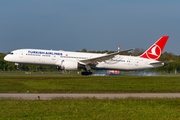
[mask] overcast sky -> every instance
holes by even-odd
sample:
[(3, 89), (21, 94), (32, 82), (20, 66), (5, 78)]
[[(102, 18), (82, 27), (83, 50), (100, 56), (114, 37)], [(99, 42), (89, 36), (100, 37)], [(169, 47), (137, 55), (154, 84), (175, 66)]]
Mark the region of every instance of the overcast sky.
[(163, 35), (169, 35), (170, 37), (164, 51), (173, 53), (180, 56), (180, 7), (180, 0), (108, 0), (0, 0), (0, 53), (6, 53), (15, 49), (24, 48), (35, 48), (46, 49), (63, 50), (76, 51), (85, 48), (88, 50), (117, 50), (117, 46), (120, 45), (122, 50), (132, 48), (141, 48), (146, 49), (150, 46)]

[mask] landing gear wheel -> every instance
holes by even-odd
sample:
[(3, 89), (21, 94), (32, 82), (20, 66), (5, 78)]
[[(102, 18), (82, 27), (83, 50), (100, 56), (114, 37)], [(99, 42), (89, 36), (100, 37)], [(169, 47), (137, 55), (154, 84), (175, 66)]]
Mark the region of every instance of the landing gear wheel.
[(81, 75), (92, 75), (92, 72), (82, 72)]

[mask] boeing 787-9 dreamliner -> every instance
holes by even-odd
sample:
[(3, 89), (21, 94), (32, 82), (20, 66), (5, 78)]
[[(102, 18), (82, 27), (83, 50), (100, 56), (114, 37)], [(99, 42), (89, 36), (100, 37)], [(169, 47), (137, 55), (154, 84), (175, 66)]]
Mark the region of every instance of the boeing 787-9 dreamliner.
[[(80, 52), (61, 51), (53, 50), (33, 49), (21, 49), (15, 50), (6, 55), (4, 58), (5, 61), (13, 62), (17, 64), (28, 64), (47, 65), (51, 65), (56, 66), (63, 70), (72, 70), (83, 69), (82, 75), (90, 75), (92, 74), (91, 69), (97, 69), (118, 70), (124, 70), (128, 71), (137, 70), (141, 70), (151, 68), (160, 67), (164, 65), (164, 63), (158, 60), (164, 48), (169, 37), (170, 36), (163, 36), (158, 40), (141, 55), (139, 56), (130, 56), (120, 55), (122, 51), (118, 50), (117, 52), (109, 54), (86, 53)], [(129, 51), (133, 49), (128, 49), (130, 50), (126, 50), (124, 51)]]

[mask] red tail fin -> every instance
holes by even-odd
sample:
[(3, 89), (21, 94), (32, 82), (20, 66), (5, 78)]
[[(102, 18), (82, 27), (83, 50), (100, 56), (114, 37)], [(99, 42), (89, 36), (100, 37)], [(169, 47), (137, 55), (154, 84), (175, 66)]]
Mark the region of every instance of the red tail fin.
[(162, 50), (163, 52), (164, 46), (165, 46), (167, 41), (169, 37), (170, 36), (163, 36), (158, 40), (149, 48), (141, 55), (140, 56), (141, 58), (145, 58), (150, 59), (158, 60), (161, 55)]

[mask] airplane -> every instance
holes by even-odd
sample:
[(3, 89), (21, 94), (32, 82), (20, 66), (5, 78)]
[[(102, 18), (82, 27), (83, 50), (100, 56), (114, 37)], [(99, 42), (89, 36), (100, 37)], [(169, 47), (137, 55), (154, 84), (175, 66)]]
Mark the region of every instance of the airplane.
[(92, 74), (91, 69), (95, 69), (116, 70), (122, 70), (127, 71), (142, 70), (151, 68), (160, 67), (164, 65), (164, 63), (160, 61), (158, 61), (169, 37), (170, 36), (163, 36), (160, 38), (150, 47), (142, 54), (139, 56), (135, 56), (119, 55), (123, 52), (131, 51), (134, 49), (123, 50), (125, 51), (120, 51), (120, 47), (118, 47), (118, 51), (114, 53), (108, 54), (89, 53), (79, 52), (64, 51), (54, 50), (32, 49), (22, 49), (14, 50), (5, 56), (4, 59), (6, 61), (15, 63), (16, 65), (21, 64), (31, 64), (44, 65), (48, 65), (57, 66), (59, 69), (64, 70), (74, 70), (83, 69), (83, 70), (80, 75), (90, 75)]

